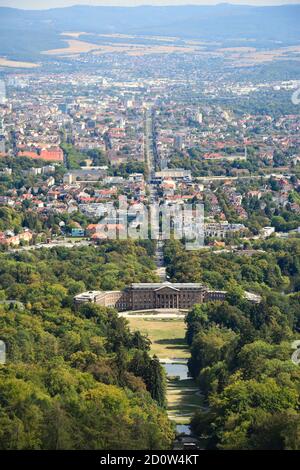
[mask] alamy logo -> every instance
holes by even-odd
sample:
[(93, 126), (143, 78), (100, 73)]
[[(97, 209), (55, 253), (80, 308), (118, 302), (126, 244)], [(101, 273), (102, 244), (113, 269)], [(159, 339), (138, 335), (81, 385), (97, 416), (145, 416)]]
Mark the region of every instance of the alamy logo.
[(5, 341), (0, 340), (0, 365), (2, 365), (6, 363), (6, 346), (4, 342)]
[(95, 234), (96, 238), (117, 239), (123, 240), (128, 239), (140, 239), (167, 240), (172, 238), (184, 241), (187, 250), (196, 250), (204, 246), (204, 207), (202, 203), (192, 204), (168, 205), (155, 203), (148, 206), (142, 203), (135, 205), (129, 205), (126, 197), (120, 197), (118, 202), (117, 207), (112, 203), (107, 203), (102, 205), (102, 214), (98, 224), (95, 227)]
[(294, 105), (299, 105), (300, 103), (300, 86), (298, 89), (294, 91), (292, 95), (291, 100)]
[(291, 346), (294, 351), (291, 357), (292, 362), (296, 365), (299, 365), (300, 363), (300, 340), (294, 340)]

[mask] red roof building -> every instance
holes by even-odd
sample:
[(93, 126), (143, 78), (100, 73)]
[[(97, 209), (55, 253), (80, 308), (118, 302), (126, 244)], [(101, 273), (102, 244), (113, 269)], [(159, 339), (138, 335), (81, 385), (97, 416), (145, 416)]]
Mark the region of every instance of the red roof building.
[(61, 162), (63, 162), (63, 157), (64, 157), (62, 149), (58, 148), (53, 148), (55, 149), (43, 150), (41, 151), (40, 155), (39, 159), (40, 158), (46, 161)]
[(64, 158), (63, 151), (58, 147), (54, 147), (56, 148), (44, 149), (38, 149), (35, 151), (23, 150), (18, 153), (18, 157), (26, 157), (34, 159), (38, 159), (46, 161), (57, 162), (62, 163)]

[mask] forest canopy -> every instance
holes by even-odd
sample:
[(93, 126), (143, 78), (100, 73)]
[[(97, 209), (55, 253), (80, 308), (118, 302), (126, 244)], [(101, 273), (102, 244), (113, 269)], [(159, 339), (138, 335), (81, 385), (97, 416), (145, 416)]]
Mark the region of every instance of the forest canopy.
[(72, 302), (73, 295), (87, 288), (122, 288), (126, 282), (151, 279), (152, 260), (145, 247), (131, 242), (109, 242), (100, 247), (91, 247), (71, 249), (59, 248), (1, 255), (0, 282), (0, 323), (1, 339), (6, 344), (7, 363), (0, 366), (0, 449), (166, 449), (171, 446), (174, 436), (173, 426), (168, 419), (165, 409), (165, 376), (157, 358), (149, 356), (149, 340), (138, 332), (131, 333), (126, 320), (119, 317), (115, 311), (95, 305), (84, 305), (75, 312)]

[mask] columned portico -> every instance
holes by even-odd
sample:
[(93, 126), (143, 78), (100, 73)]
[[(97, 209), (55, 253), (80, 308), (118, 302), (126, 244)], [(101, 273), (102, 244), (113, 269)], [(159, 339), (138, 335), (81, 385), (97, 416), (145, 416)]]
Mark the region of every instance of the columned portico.
[(202, 303), (205, 299), (207, 288), (199, 283), (176, 283), (165, 282), (161, 283), (146, 283), (132, 284), (129, 289), (132, 296), (132, 310), (136, 310), (156, 308), (161, 309), (188, 309), (196, 303)]
[(166, 308), (170, 309), (174, 308), (178, 308), (179, 302), (179, 295), (180, 291), (179, 289), (169, 285), (167, 286), (163, 285), (156, 289), (155, 290), (155, 302), (156, 308)]
[(78, 305), (85, 302), (93, 302), (108, 307), (115, 307), (118, 311), (135, 310), (164, 309), (181, 309), (185, 310), (190, 308), (195, 304), (199, 304), (209, 300), (223, 300), (226, 296), (226, 292), (220, 291), (209, 291), (206, 287), (199, 283), (176, 283), (165, 282), (161, 283), (141, 283), (133, 284), (123, 291), (89, 292), (83, 293), (75, 296), (75, 303)]
[(156, 308), (178, 308), (179, 302), (178, 298), (178, 294), (157, 294), (155, 304)]

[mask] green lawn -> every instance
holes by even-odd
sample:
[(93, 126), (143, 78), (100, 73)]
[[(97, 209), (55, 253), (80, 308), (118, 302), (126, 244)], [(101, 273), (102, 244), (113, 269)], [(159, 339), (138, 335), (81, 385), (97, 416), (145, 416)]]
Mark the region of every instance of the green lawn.
[[(160, 359), (176, 359), (180, 358), (184, 359), (188, 359), (190, 355), (185, 339), (185, 324), (183, 319), (150, 319), (136, 318), (132, 315), (129, 319), (131, 330), (138, 330), (148, 335), (152, 343), (151, 348), (152, 354), (156, 354)], [(189, 379), (181, 380), (172, 379), (167, 381), (167, 397), (168, 407), (167, 407), (169, 418), (177, 424), (189, 424), (191, 418), (196, 410), (203, 406), (203, 399), (199, 392), (199, 388), (194, 381)]]
[(152, 354), (156, 354), (161, 359), (167, 358), (171, 359), (178, 358), (189, 358), (189, 352), (185, 340), (185, 333), (186, 327), (183, 319), (150, 319), (136, 318), (132, 317), (128, 318), (132, 330), (138, 330), (148, 335), (152, 343), (151, 350)]

